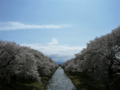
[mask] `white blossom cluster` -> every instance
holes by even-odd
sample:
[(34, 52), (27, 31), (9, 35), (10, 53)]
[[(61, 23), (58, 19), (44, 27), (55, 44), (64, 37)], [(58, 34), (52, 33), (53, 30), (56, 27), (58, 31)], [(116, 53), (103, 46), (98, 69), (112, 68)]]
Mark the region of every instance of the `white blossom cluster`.
[(99, 38), (97, 37), (93, 40), (88, 43), (87, 42), (87, 47), (83, 49), (80, 53), (76, 54), (75, 53), (75, 58), (72, 59), (65, 62), (62, 66), (65, 70), (70, 72), (77, 73), (83, 72), (87, 74), (96, 80), (102, 80), (109, 79), (110, 77), (114, 72), (112, 70), (113, 67), (120, 67), (120, 27), (119, 27), (115, 29), (110, 33), (100, 37)]
[(5, 83), (10, 83), (11, 80), (18, 78), (32, 79), (36, 80), (40, 82), (41, 80), (40, 76), (49, 76), (53, 70), (58, 67), (58, 64), (57, 64), (50, 58), (46, 56), (42, 53), (39, 51), (32, 49), (29, 47), (21, 46), (15, 43), (16, 42), (12, 42), (4, 41), (0, 40), (0, 80), (4, 82)]

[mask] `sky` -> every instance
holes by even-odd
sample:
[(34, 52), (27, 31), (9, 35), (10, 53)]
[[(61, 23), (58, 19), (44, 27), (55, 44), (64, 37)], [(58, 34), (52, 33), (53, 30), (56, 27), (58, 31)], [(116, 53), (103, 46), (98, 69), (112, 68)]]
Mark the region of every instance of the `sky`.
[(74, 58), (74, 54), (79, 53), (82, 49), (86, 47), (86, 45), (90, 40), (94, 40), (94, 38), (99, 37), (106, 34), (111, 32), (111, 31), (119, 26), (120, 26), (120, 0), (0, 0), (0, 39), (6, 41), (16, 42), (16, 43), (21, 45), (22, 46), (28, 46), (32, 48), (40, 51), (47, 56), (51, 57), (55, 62), (64, 62), (70, 59)]

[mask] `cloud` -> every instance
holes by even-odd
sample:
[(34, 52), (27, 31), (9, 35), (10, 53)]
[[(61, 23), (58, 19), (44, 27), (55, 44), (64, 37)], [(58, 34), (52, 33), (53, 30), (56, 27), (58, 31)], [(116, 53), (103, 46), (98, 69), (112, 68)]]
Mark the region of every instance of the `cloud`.
[(18, 22), (0, 22), (0, 30), (13, 30), (26, 29), (57, 29), (67, 27), (69, 27), (72, 26), (68, 24), (64, 25), (31, 25), (25, 24)]
[(58, 43), (57, 39), (53, 38), (52, 40), (53, 41), (47, 44), (52, 45), (58, 44)]
[(37, 43), (35, 44), (29, 44), (25, 43), (20, 45), (24, 46), (28, 46), (35, 49), (40, 51), (44, 53), (46, 55), (50, 57), (55, 61), (61, 61), (59, 62), (63, 61), (63, 62), (69, 59), (74, 58), (74, 54), (78, 53), (84, 48), (86, 47), (74, 46), (62, 45), (58, 45), (58, 43), (57, 39), (54, 38), (54, 40), (53, 38), (51, 42), (46, 44), (47, 45), (42, 45)]

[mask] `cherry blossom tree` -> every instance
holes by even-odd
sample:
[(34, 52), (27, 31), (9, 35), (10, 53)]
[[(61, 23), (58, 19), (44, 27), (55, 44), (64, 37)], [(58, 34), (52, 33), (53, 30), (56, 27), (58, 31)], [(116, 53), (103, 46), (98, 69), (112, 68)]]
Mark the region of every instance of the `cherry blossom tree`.
[(96, 80), (100, 81), (101, 80), (111, 79), (113, 73), (114, 73), (112, 68), (115, 67), (116, 67), (120, 66), (120, 57), (119, 59), (120, 53), (120, 27), (117, 28), (112, 31), (112, 32), (100, 37), (96, 37), (93, 41), (92, 39), (88, 44), (87, 42), (87, 47), (82, 50), (82, 51), (77, 54), (75, 54), (75, 58), (74, 58), (70, 60), (65, 62), (62, 66), (66, 71), (74, 72), (75, 71), (80, 72), (84, 72)]
[(32, 79), (37, 80), (39, 83), (40, 81), (41, 76), (49, 76), (53, 70), (55, 70), (58, 66), (58, 64), (57, 64), (50, 58), (46, 56), (42, 53), (39, 51), (32, 49), (29, 47), (21, 46), (15, 43), (16, 42), (12, 42), (4, 41), (0, 40), (0, 81), (4, 82), (5, 83), (9, 84), (11, 80), (15, 80), (19, 78)]

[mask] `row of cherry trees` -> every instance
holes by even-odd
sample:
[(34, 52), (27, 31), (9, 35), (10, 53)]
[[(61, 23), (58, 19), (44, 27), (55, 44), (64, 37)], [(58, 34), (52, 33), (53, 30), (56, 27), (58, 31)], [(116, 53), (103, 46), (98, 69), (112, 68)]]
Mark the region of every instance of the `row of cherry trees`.
[(76, 54), (75, 53), (75, 58), (72, 59), (65, 62), (62, 66), (66, 71), (74, 72), (75, 74), (75, 72), (79, 73), (80, 72), (84, 72), (96, 80), (101, 81), (99, 80), (104, 80), (108, 79), (107, 80), (111, 78), (113, 73), (113, 68), (116, 67), (120, 66), (120, 57), (119, 59), (120, 55), (120, 27), (119, 27), (115, 29), (110, 33), (100, 37), (99, 38), (97, 37), (93, 40), (88, 43), (87, 42), (87, 47), (83, 49), (80, 53)]
[(42, 53), (39, 51), (32, 49), (28, 47), (22, 46), (19, 45), (14, 42), (12, 42), (4, 41), (0, 40), (0, 80), (4, 82), (5, 83), (10, 83), (11, 80), (16, 80), (18, 78), (32, 79), (36, 80), (40, 82), (41, 80), (40, 76), (49, 76), (53, 70), (55, 70), (58, 66), (58, 64), (57, 64), (50, 58), (46, 56)]

